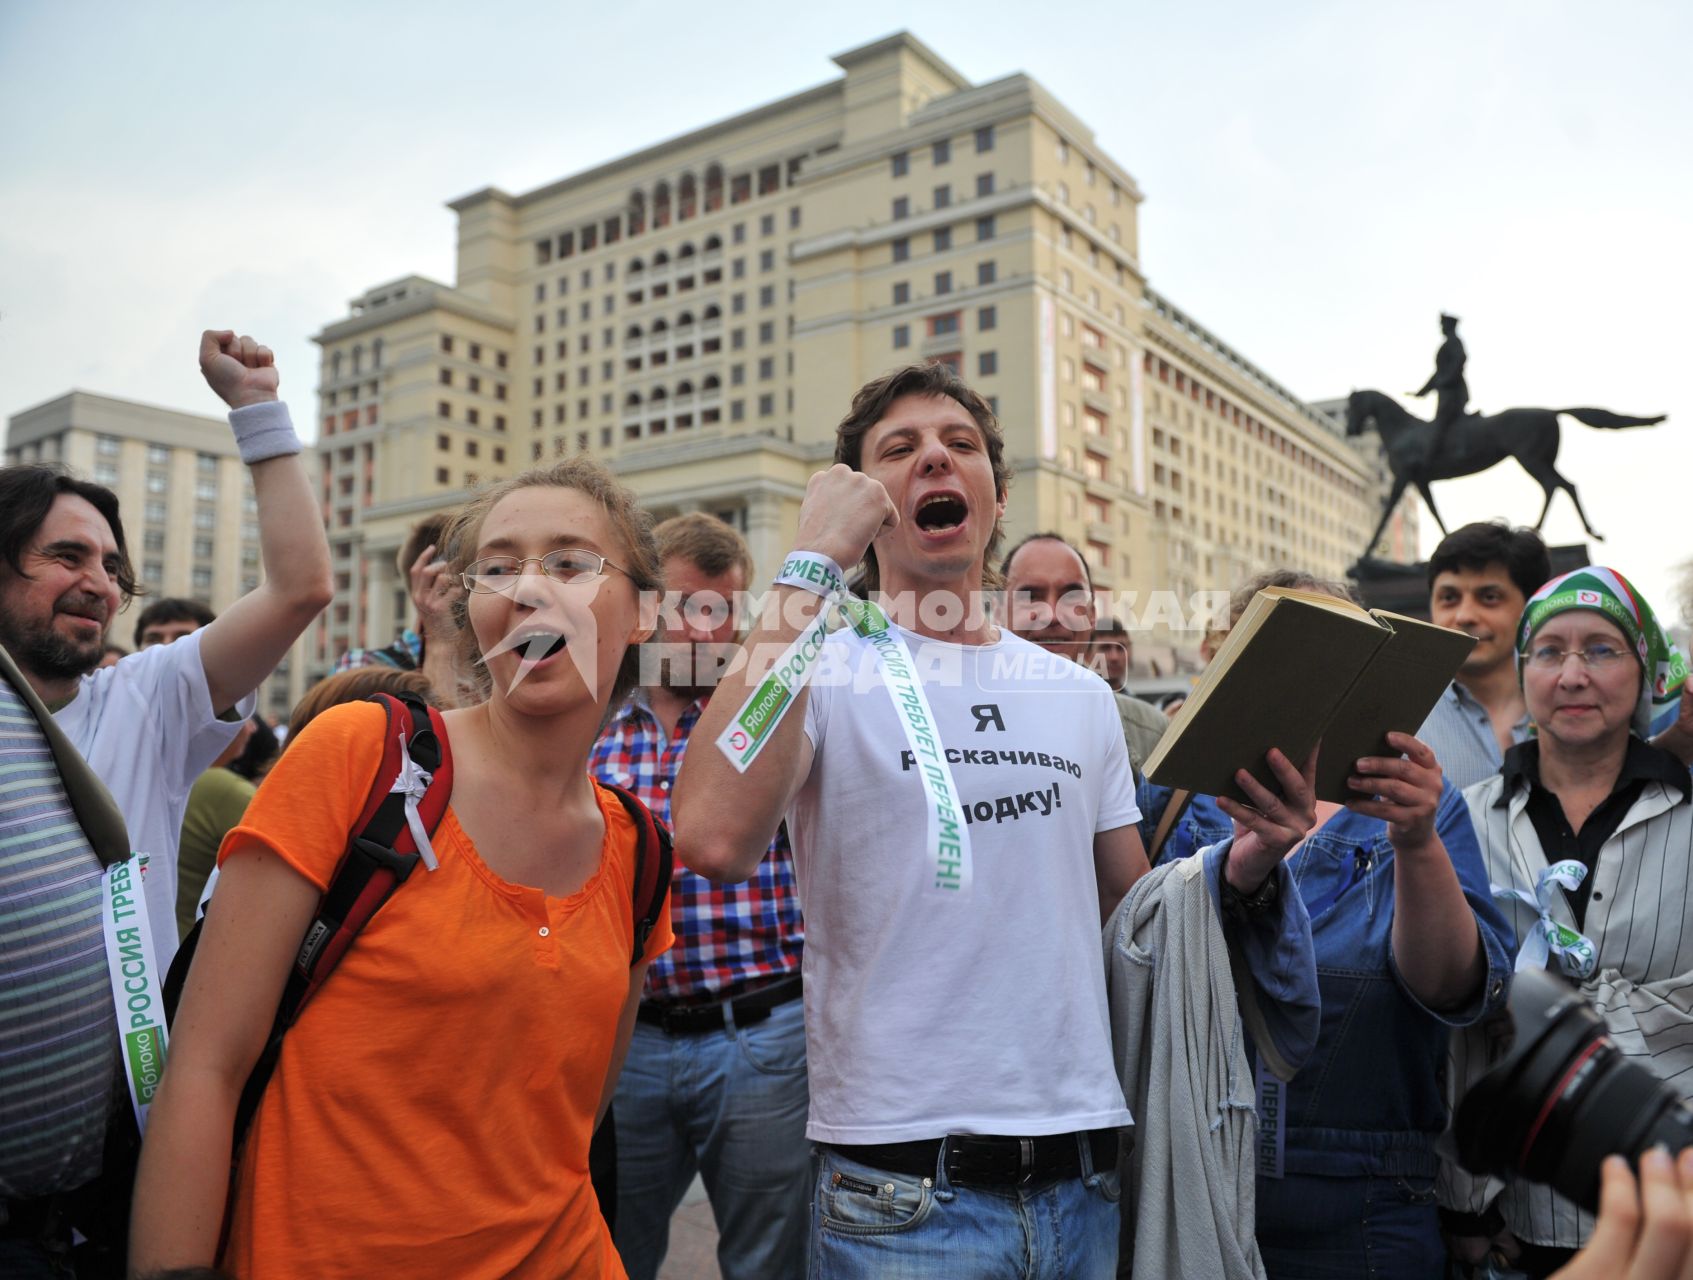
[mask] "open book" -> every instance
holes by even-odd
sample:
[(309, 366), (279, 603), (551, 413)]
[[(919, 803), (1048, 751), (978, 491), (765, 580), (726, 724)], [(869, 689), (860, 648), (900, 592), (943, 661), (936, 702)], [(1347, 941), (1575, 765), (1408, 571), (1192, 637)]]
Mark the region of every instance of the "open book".
[(1466, 634), (1385, 611), (1370, 610), (1327, 595), (1287, 588), (1260, 590), (1232, 630), (1148, 760), (1144, 771), (1153, 782), (1202, 794), (1245, 798), (1233, 778), (1242, 767), (1273, 791), (1279, 790), (1263, 757), (1276, 746), (1298, 766), (1319, 739), (1322, 743), (1315, 779), (1318, 800), (1341, 801), (1360, 797), (1345, 784), (1358, 757), (1398, 755), (1384, 741), (1388, 731), (1416, 732), (1476, 642)]

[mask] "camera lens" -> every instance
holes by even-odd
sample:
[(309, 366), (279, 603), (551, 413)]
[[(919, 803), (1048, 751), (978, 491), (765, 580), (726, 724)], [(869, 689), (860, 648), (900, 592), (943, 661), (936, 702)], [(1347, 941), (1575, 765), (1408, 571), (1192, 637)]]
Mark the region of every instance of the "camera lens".
[(1693, 1143), (1693, 1110), (1645, 1066), (1624, 1056), (1609, 1036), (1603, 1020), (1571, 985), (1543, 970), (1516, 974), (1509, 1006), (1512, 1038), (1502, 1060), (1471, 1088), (1457, 1109), (1454, 1131), (1461, 1161), (1472, 1173), (1515, 1174), (1547, 1185), (1591, 1210), (1597, 1210), (1600, 1163), (1607, 1154), (1621, 1153), (1635, 1163), (1644, 1151), (1661, 1142), (1674, 1152)]

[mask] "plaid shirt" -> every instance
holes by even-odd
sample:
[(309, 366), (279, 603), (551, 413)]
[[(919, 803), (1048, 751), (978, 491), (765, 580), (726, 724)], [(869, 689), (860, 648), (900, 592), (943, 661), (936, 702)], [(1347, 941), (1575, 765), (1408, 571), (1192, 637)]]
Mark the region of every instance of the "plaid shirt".
[[(646, 979), (645, 998), (665, 1001), (731, 994), (752, 979), (799, 973), (804, 933), (785, 825), (779, 831), (754, 875), (743, 883), (717, 885), (677, 865), (673, 873), (671, 905), (675, 947), (653, 960)], [(645, 803), (659, 821), (670, 824), (670, 792), (690, 736), (705, 704), (699, 700), (684, 710), (670, 741), (638, 689), (612, 716), (590, 755), (589, 770), (598, 780), (626, 787)]]

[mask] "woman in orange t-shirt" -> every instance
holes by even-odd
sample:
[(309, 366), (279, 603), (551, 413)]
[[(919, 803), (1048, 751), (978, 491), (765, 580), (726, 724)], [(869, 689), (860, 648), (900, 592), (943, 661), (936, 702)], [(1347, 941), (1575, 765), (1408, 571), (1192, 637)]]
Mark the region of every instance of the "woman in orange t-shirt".
[(264, 1044), (292, 957), (342, 854), (380, 763), (383, 710), (352, 703), (321, 715), (288, 750), (221, 849), (221, 880), (173, 1031), (169, 1066), (151, 1116), (136, 1196), (131, 1259), (136, 1272), (213, 1263), (227, 1207), (230, 1233), (216, 1265), (242, 1280), (303, 1276), (622, 1277), (588, 1177), (588, 1147), (626, 1051), (647, 962), (671, 944), (666, 910), (641, 961), (631, 968), (635, 829), (616, 799), (592, 783), (585, 765), (605, 707), (633, 683), (642, 591), (657, 588), (657, 552), (633, 497), (593, 462), (574, 460), (494, 486), (460, 513), (449, 545), (467, 586), (461, 638), (490, 695), (483, 704), (445, 714), (456, 774), (450, 806), (432, 840), (438, 869), (418, 868), (365, 929), (290, 1031), (244, 1147), (231, 1205), (226, 1205), (233, 1116), (241, 1087)]

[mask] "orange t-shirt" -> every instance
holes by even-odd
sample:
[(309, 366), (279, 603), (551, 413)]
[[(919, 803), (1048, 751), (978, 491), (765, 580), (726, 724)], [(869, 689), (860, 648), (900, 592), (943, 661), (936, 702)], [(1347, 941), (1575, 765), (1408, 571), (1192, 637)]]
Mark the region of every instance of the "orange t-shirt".
[[(485, 865), (449, 807), (432, 841), (440, 868), (417, 867), (366, 927), (291, 1029), (248, 1138), (237, 1182), (230, 1239), (219, 1265), (242, 1280), (304, 1276), (623, 1277), (589, 1180), (587, 1149), (628, 986), (636, 831), (615, 796), (596, 788), (607, 831), (599, 868), (580, 891), (564, 899), (503, 881)], [(379, 766), (384, 711), (361, 702), (325, 712), (290, 747), (223, 845), (219, 860), (264, 845), (322, 889), (332, 877)], [(665, 910), (646, 950), (649, 958), (666, 950), (674, 938)]]

